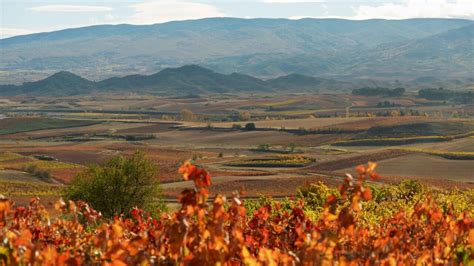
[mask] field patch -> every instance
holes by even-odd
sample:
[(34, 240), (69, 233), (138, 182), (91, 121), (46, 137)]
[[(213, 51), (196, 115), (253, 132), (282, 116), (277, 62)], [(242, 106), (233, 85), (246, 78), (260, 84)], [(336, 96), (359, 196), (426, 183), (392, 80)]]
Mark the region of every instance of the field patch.
[(122, 129), (116, 131), (117, 134), (150, 134), (160, 132), (173, 130), (173, 126), (174, 127), (180, 124), (178, 123), (156, 123), (158, 124), (153, 124), (135, 127), (132, 128)]
[[(431, 181), (432, 180), (449, 180), (468, 183), (474, 182), (474, 173), (472, 161), (466, 160), (451, 160), (432, 155), (422, 154), (411, 154), (408, 155), (381, 161), (377, 161), (378, 163), (377, 172), (384, 177), (418, 178), (418, 179)], [(354, 173), (352, 166), (338, 171), (341, 173), (349, 172), (350, 173)]]
[(37, 182), (33, 182), (29, 181), (28, 182), (18, 181), (8, 181), (0, 180), (0, 193), (6, 196), (28, 196), (32, 197), (43, 196), (55, 196), (59, 197), (61, 193), (63, 186)]
[(441, 142), (450, 140), (451, 138), (446, 137), (442, 136), (428, 136), (424, 137), (415, 137), (393, 138), (384, 138), (362, 139), (353, 140), (339, 141), (331, 144), (337, 146), (391, 146), (404, 145), (418, 143), (422, 143)]
[(405, 156), (411, 153), (410, 151), (400, 150), (386, 150), (378, 152), (372, 152), (360, 155), (353, 156), (348, 158), (334, 160), (321, 163), (315, 166), (310, 168), (305, 168), (301, 171), (310, 172), (311, 170), (320, 171), (335, 171), (341, 169), (351, 169), (358, 165), (367, 163), (368, 161), (372, 161), (377, 162), (389, 159), (394, 158)]
[(406, 148), (405, 150), (413, 152), (421, 153), (438, 156), (441, 157), (452, 160), (474, 160), (474, 152), (463, 152), (457, 151), (459, 152), (449, 151), (442, 151), (436, 150), (424, 149)]
[[(233, 125), (239, 125), (244, 128), (246, 124), (251, 122), (255, 124), (257, 129), (299, 129), (303, 128), (307, 130), (315, 129), (337, 125), (361, 120), (364, 118), (306, 118), (302, 119), (291, 119), (269, 120), (254, 121), (238, 122), (231, 122), (213, 123), (212, 126), (218, 128), (232, 128)], [(186, 125), (201, 127), (204, 127), (208, 124), (198, 123), (194, 123), (194, 125), (187, 123), (183, 123)]]
[(51, 182), (53, 181), (51, 177), (62, 182), (68, 183), (74, 175), (83, 170), (83, 166), (76, 164), (62, 162), (53, 160), (54, 161), (49, 161), (39, 160), (33, 157), (28, 156), (24, 156), (14, 153), (5, 153), (6, 155), (0, 157), (0, 169), (9, 170), (26, 171), (40, 179)]
[(310, 158), (299, 155), (282, 155), (280, 156), (262, 158), (243, 160), (234, 161), (226, 164), (227, 166), (242, 167), (303, 167), (314, 161)]
[(79, 120), (59, 119), (47, 118), (25, 117), (23, 118), (8, 118), (0, 120), (0, 135), (12, 134), (16, 133), (34, 131), (48, 129), (65, 128), (86, 126), (95, 124), (99, 123), (97, 121), (83, 120)]
[(436, 122), (414, 123), (400, 125), (384, 126), (374, 126), (367, 130), (363, 137), (403, 137), (426, 136), (446, 136), (464, 134), (474, 131), (474, 125), (472, 122), (448, 121), (443, 122)]

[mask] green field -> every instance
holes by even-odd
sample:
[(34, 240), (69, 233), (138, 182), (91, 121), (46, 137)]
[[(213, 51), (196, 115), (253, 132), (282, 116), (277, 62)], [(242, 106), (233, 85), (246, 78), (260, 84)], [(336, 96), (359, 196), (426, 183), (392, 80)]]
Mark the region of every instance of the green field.
[(407, 148), (401, 150), (405, 150), (414, 152), (423, 153), (437, 156), (452, 160), (474, 160), (474, 152), (456, 152), (440, 151), (436, 150), (422, 149)]
[(393, 146), (420, 143), (441, 142), (450, 140), (450, 138), (442, 136), (429, 136), (425, 137), (417, 137), (395, 138), (384, 138), (364, 139), (352, 140), (336, 142), (331, 145), (338, 146)]
[(415, 123), (408, 124), (389, 126), (378, 126), (372, 127), (360, 138), (368, 138), (383, 137), (387, 138), (404, 137), (427, 136), (453, 136), (463, 134), (467, 134), (474, 130), (474, 124), (471, 122), (447, 121), (439, 122)]
[(263, 158), (244, 160), (235, 161), (227, 164), (228, 166), (241, 167), (301, 167), (305, 166), (313, 161), (312, 159), (303, 156), (296, 155), (292, 156), (280, 156), (269, 158)]

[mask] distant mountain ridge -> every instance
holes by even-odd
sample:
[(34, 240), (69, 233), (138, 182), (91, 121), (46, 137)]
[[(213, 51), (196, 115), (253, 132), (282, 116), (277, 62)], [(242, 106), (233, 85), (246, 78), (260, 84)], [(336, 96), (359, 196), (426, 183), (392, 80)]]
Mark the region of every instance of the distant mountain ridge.
[(254, 77), (237, 73), (227, 74), (221, 74), (197, 65), (188, 65), (178, 68), (168, 68), (151, 75), (130, 75), (122, 77), (115, 77), (96, 82), (85, 79), (70, 72), (62, 71), (44, 79), (34, 82), (27, 82), (22, 85), (0, 85), (0, 95), (66, 96), (105, 92), (140, 92), (175, 95), (217, 93), (264, 92), (318, 91), (322, 89), (337, 90), (349, 89), (352, 84), (345, 82), (317, 78), (294, 74), (264, 81)]
[(103, 25), (20, 36), (0, 40), (1, 59), (0, 64), (0, 84), (19, 83), (43, 78), (61, 70), (67, 70), (92, 80), (96, 80), (133, 73), (148, 75), (167, 68), (191, 64), (198, 64), (216, 71), (229, 74), (236, 72), (262, 78), (273, 78), (295, 73), (311, 76), (321, 76), (342, 80), (374, 79), (387, 81), (408, 80), (430, 76), (446, 79), (467, 79), (474, 66), (474, 58), (472, 54), (473, 30), (474, 22), (470, 20), (452, 19), (364, 20), (356, 21), (337, 19), (303, 19), (299, 20), (273, 19), (210, 18), (206, 19), (173, 22), (151, 25)]

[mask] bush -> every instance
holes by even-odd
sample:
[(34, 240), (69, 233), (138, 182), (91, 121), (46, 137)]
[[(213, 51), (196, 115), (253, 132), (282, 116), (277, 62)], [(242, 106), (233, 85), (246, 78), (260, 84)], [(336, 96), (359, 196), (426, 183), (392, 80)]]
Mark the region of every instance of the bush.
[(271, 146), (270, 144), (266, 143), (261, 143), (263, 144), (259, 144), (257, 148), (257, 150), (262, 151), (269, 151)]
[(256, 128), (255, 123), (247, 123), (245, 126), (245, 130), (255, 130)]
[(243, 127), (239, 124), (233, 124), (232, 127), (233, 130), (241, 130), (242, 128)]
[(36, 177), (40, 179), (46, 180), (50, 180), (52, 177), (50, 172), (46, 170), (42, 170), (38, 168), (38, 166), (34, 164), (30, 164), (23, 168), (24, 171), (31, 174)]
[(65, 197), (71, 200), (82, 200), (88, 202), (95, 209), (101, 211), (105, 217), (110, 217), (130, 212), (132, 208), (137, 207), (146, 209), (157, 208), (164, 211), (165, 206), (161, 201), (161, 190), (158, 181), (156, 177), (157, 169), (153, 162), (146, 158), (143, 152), (137, 152), (129, 157), (117, 156), (111, 159), (103, 165), (94, 165), (89, 167), (83, 172), (77, 175), (70, 186), (65, 192)]
[(308, 185), (303, 187), (298, 190), (298, 198), (303, 199), (305, 203), (305, 206), (311, 210), (322, 210), (323, 207), (326, 201), (327, 197), (334, 194), (339, 196), (337, 189), (333, 188), (329, 188), (327, 185), (320, 181), (316, 183)]

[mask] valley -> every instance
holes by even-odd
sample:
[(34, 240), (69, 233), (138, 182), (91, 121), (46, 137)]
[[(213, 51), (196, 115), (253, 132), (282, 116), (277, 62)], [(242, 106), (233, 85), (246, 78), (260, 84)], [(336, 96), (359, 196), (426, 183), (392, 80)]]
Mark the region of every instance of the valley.
[(129, 155), (138, 150), (143, 150), (158, 166), (158, 176), (166, 199), (172, 202), (182, 189), (193, 184), (182, 180), (176, 169), (186, 160), (190, 159), (209, 170), (214, 177), (211, 192), (228, 194), (240, 189), (245, 197), (254, 198), (260, 195), (270, 195), (277, 198), (293, 196), (301, 186), (319, 181), (336, 186), (345, 173), (352, 173), (355, 166), (371, 161), (378, 162), (383, 183), (396, 183), (406, 178), (415, 179), (430, 185), (446, 188), (474, 188), (472, 161), (474, 157), (474, 110), (472, 105), (448, 103), (420, 98), (410, 91), (404, 95), (384, 98), (398, 105), (389, 107), (376, 107), (383, 100), (378, 96), (364, 96), (348, 94), (310, 93), (275, 94), (253, 93), (204, 95), (197, 97), (171, 97), (151, 95), (137, 95), (101, 94), (94, 96), (34, 97), (13, 96), (2, 98), (0, 108), (3, 117), (0, 121), (0, 182), (10, 188), (5, 193), (20, 200), (31, 194), (27, 191), (59, 196), (62, 188), (70, 183), (74, 176), (92, 164), (100, 163), (116, 155)]

